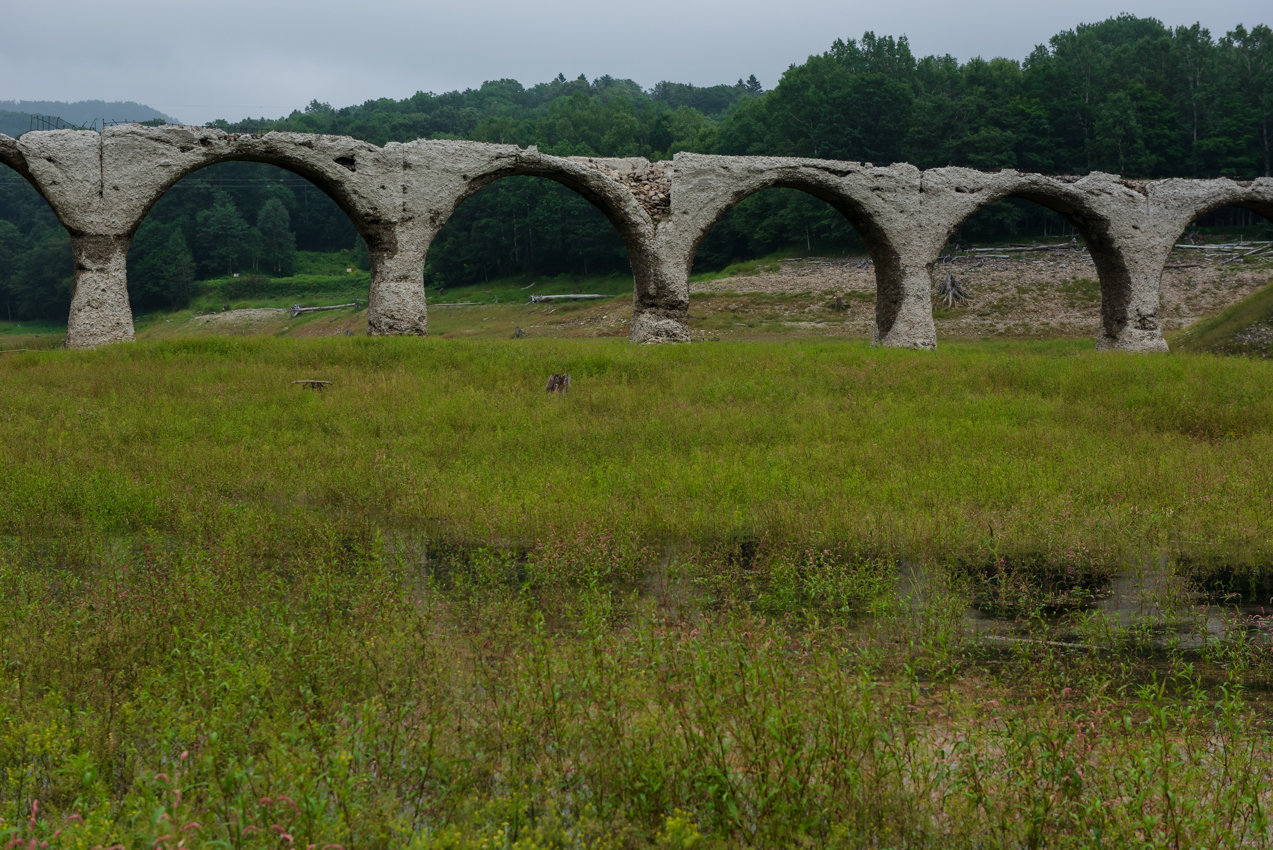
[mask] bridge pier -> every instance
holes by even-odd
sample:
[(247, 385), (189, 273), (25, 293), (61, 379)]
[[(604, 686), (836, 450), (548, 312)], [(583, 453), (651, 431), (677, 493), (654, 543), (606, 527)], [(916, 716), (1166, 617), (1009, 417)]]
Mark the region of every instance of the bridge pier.
[(932, 264), (917, 260), (902, 260), (895, 262), (876, 262), (877, 293), (876, 300), (876, 322), (872, 336), (872, 345), (884, 347), (936, 350), (937, 344), (931, 297)]
[(127, 287), (127, 258), (131, 237), (118, 235), (81, 235), (71, 237), (74, 262), (74, 288), (69, 314), (66, 347), (74, 349), (89, 349), (112, 343), (136, 340)]
[(348, 138), (294, 133), (230, 133), (199, 127), (127, 125), (97, 132), (64, 130), (31, 132), (16, 140), (0, 134), (0, 164), (15, 170), (42, 194), (72, 237), (75, 270), (66, 346), (87, 349), (135, 338), (125, 276), (130, 238), (158, 198), (185, 175), (219, 162), (243, 160), (277, 164), (313, 182), (347, 212), (368, 243), (372, 269), (368, 334), (427, 336), (427, 308), (422, 277), (428, 245), (461, 201), (497, 179), (518, 175), (550, 178), (578, 192), (605, 213), (629, 251), (635, 282), (630, 340), (641, 343), (688, 341), (689, 270), (699, 242), (727, 210), (756, 192), (772, 187), (800, 189), (830, 204), (859, 231), (875, 262), (877, 282), (875, 345), (930, 350), (937, 347), (930, 293), (934, 264), (950, 237), (977, 211), (1008, 196), (1035, 201), (1063, 215), (1082, 233), (1101, 279), (1102, 303), (1098, 350), (1164, 351), (1158, 287), (1173, 243), (1191, 220), (1222, 205), (1234, 203), (1273, 218), (1273, 179), (1136, 181), (1096, 172), (1081, 177), (945, 168), (922, 171), (903, 163), (888, 166), (797, 158), (711, 156), (679, 152), (670, 165), (633, 158), (563, 158), (541, 154), (534, 148), (444, 140), (422, 140), (378, 146)]
[(1169, 348), (1161, 332), (1160, 307), (1160, 280), (1175, 238), (1155, 238), (1144, 231), (1153, 229), (1147, 220), (1140, 228), (1130, 227), (1131, 234), (1106, 232), (1092, 239), (1089, 248), (1100, 278), (1102, 298), (1101, 311), (1101, 326), (1097, 334), (1096, 347), (1098, 351), (1113, 350), (1139, 353), (1152, 352), (1167, 352)]
[(1155, 352), (1168, 353), (1169, 348), (1162, 334), (1160, 318), (1160, 280), (1163, 264), (1159, 264), (1157, 273), (1148, 271), (1117, 277), (1102, 275), (1102, 325), (1095, 344), (1098, 351), (1114, 350), (1138, 353)]
[(641, 344), (653, 344), (691, 341), (688, 325), (688, 304), (681, 309), (641, 305), (634, 300), (634, 309), (629, 338), (630, 342)]
[(368, 336), (408, 335), (428, 336), (427, 307), (423, 279), (425, 256), (431, 237), (413, 224), (400, 224), (367, 238), (371, 270), (368, 315)]
[(629, 338), (632, 343), (651, 344), (674, 342), (689, 342), (691, 338), (688, 325), (689, 304), (688, 279), (692, 257), (686, 260), (684, 243), (677, 239), (670, 222), (660, 222), (652, 246), (643, 240), (636, 250), (629, 249), (634, 276), (633, 314)]

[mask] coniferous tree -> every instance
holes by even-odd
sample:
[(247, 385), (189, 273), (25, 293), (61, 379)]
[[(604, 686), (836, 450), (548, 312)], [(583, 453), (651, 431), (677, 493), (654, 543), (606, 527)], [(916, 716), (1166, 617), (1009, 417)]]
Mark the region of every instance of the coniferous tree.
[(10, 221), (0, 220), (0, 299), (3, 299), (4, 318), (10, 321), (14, 318), (12, 301), (14, 294), (11, 287), (25, 247), (21, 232)]
[(244, 252), (249, 229), (232, 200), (227, 197), (218, 199), (212, 209), (202, 211), (197, 214), (197, 245), (204, 270), (211, 275), (228, 275), (233, 273)]
[(268, 271), (285, 275), (291, 273), (295, 258), (295, 236), (290, 227), (290, 217), (286, 208), (278, 198), (270, 198), (258, 212), (256, 229), (261, 237), (261, 255)]

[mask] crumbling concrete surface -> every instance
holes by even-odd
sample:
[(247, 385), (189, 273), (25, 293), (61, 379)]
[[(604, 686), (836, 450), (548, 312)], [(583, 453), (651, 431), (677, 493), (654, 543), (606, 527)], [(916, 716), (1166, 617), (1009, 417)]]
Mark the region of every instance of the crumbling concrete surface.
[(936, 262), (948, 241), (974, 213), (1005, 197), (1036, 200), (1067, 218), (1084, 237), (1102, 284), (1102, 323), (1097, 348), (1131, 351), (1165, 351), (1160, 318), (1159, 280), (1172, 245), (1195, 218), (1222, 205), (1240, 205), (1273, 219), (1273, 179), (1133, 182), (1106, 173), (1060, 178), (1010, 171), (988, 174), (957, 167), (921, 171), (913, 166), (765, 157), (726, 157), (679, 153), (672, 162), (548, 156), (533, 148), (436, 139), (374, 146), (351, 138), (291, 133), (233, 134), (201, 127), (124, 125), (95, 132), (64, 130), (26, 133), (17, 141), (0, 134), (0, 162), (21, 174), (43, 195), (71, 235), (75, 261), (75, 286), (68, 326), (67, 346), (85, 348), (134, 339), (127, 292), (126, 259), (131, 238), (157, 200), (180, 179), (213, 163), (238, 160), (272, 163), (312, 181), (343, 209), (368, 244), (372, 268), (367, 331), (374, 335), (428, 335), (423, 270), (430, 243), (461, 202), (493, 181), (511, 176), (538, 176), (561, 182), (599, 208), (615, 228), (629, 254), (635, 280), (631, 340), (642, 343), (688, 341), (688, 278), (697, 247), (719, 218), (742, 199), (769, 187), (797, 188), (829, 202), (859, 231), (874, 261), (877, 291), (874, 339), (880, 345), (932, 350), (936, 344), (930, 294)]

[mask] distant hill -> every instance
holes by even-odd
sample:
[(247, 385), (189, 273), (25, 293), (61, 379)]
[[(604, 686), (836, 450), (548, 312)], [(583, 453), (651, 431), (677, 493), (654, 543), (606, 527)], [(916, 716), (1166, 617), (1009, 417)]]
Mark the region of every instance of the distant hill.
[(84, 125), (100, 119), (143, 121), (158, 119), (177, 124), (176, 119), (148, 106), (133, 102), (108, 102), (97, 100), (70, 102), (21, 101), (0, 101), (0, 132), (15, 138), (29, 130), (31, 115), (56, 116), (71, 124)]

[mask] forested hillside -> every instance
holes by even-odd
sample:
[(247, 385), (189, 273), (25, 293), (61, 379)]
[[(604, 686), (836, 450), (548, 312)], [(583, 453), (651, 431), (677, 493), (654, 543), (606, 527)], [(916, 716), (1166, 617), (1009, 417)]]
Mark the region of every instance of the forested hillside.
[[(280, 120), (217, 121), (214, 126), (236, 131), (288, 130), (351, 135), (378, 144), (429, 137), (531, 145), (551, 154), (669, 158), (679, 151), (804, 156), (886, 163), (905, 160), (924, 168), (949, 165), (1076, 174), (1105, 170), (1142, 178), (1270, 175), (1273, 110), (1273, 32), (1263, 24), (1216, 36), (1197, 26), (1169, 29), (1157, 20), (1124, 16), (1058, 33), (1021, 60), (913, 56), (906, 39), (872, 35), (835, 41), (826, 52), (789, 68), (770, 92), (751, 80), (711, 87), (664, 82), (646, 91), (630, 80), (559, 78), (527, 88), (512, 80), (491, 81), (474, 90), (370, 101), (341, 109), (317, 102)], [(267, 166), (234, 162), (208, 169), (185, 180), (159, 203), (137, 236), (130, 260), (131, 295), (139, 306), (180, 304), (197, 277), (243, 269), (284, 275), (292, 246), (315, 250), (353, 249), (357, 235), (333, 203), (303, 180)], [(425, 278), (433, 285), (463, 284), (511, 274), (593, 273), (626, 270), (626, 254), (603, 217), (573, 193), (547, 181), (519, 177), (495, 183), (464, 204), (433, 245)], [(36, 193), (11, 174), (0, 174), (0, 292), (14, 317), (65, 316), (71, 273), (66, 237)], [(701, 247), (697, 264), (707, 269), (790, 246), (817, 251), (848, 250), (858, 243), (852, 230), (822, 202), (793, 191), (770, 190), (745, 201), (721, 222)], [(968, 225), (965, 238), (1006, 238), (1058, 228), (1056, 216), (1027, 202), (1004, 202)]]

